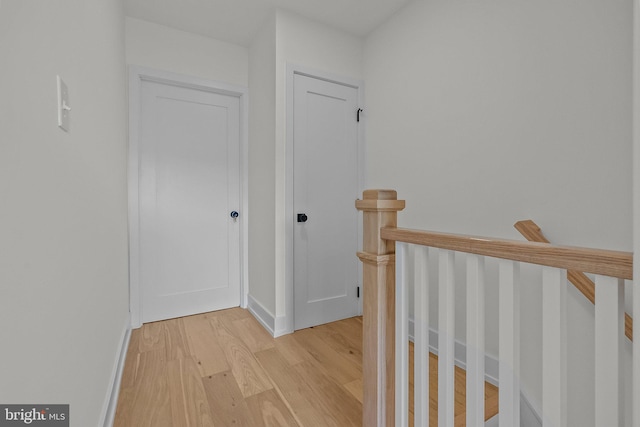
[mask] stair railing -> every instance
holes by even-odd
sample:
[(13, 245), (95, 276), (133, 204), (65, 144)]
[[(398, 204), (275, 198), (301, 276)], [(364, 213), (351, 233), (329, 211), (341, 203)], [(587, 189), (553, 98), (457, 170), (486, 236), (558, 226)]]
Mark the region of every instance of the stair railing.
[[(595, 304), (595, 283), (581, 271), (570, 270), (566, 272), (568, 280), (593, 304)], [(546, 238), (537, 224), (531, 220), (523, 220), (515, 223), (514, 226), (528, 241), (544, 243), (550, 243)], [(629, 314), (625, 313), (625, 334), (629, 340), (633, 341), (633, 322), (632, 318)]]
[[(539, 265), (542, 269), (542, 414), (543, 426), (567, 427), (566, 313), (567, 269), (594, 274), (597, 303), (595, 311), (595, 426), (624, 426), (623, 394), (625, 375), (622, 361), (624, 338), (624, 279), (632, 279), (632, 253), (551, 245), (546, 243), (524, 242), (397, 228), (397, 214), (405, 205), (392, 190), (366, 190), (356, 206), (364, 215), (364, 245), (358, 256), (363, 262), (364, 311), (363, 358), (363, 426), (409, 426), (408, 395), (409, 287), (414, 285), (414, 426), (429, 426), (429, 382), (428, 355), (430, 258), (435, 257), (437, 265), (438, 291), (438, 427), (454, 427), (454, 363), (455, 328), (454, 255), (466, 258), (467, 314), (466, 426), (484, 426), (484, 325), (485, 321), (484, 294), (485, 259), (498, 258), (499, 316), (499, 422), (500, 426), (520, 426), (520, 301), (519, 268), (522, 263)], [(640, 406), (640, 390), (633, 390), (632, 406)], [(640, 355), (634, 352), (635, 364)], [(408, 271), (412, 263), (415, 271)]]

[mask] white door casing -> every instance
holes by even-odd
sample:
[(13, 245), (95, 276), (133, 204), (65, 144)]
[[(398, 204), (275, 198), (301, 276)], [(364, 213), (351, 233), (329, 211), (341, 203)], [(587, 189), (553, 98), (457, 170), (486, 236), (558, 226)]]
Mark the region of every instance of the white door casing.
[[(362, 187), (361, 160), (359, 125), (356, 120), (359, 101), (359, 87), (298, 73), (293, 74), (293, 173), (291, 177), (293, 197), (292, 205), (293, 245), (293, 282), (295, 330), (357, 315), (360, 311), (360, 305), (356, 293), (360, 282), (359, 263), (354, 254), (358, 249), (360, 237), (359, 216), (353, 205)], [(298, 214), (306, 214), (306, 222), (298, 222)]]
[[(246, 253), (246, 180), (241, 168), (246, 158), (246, 89), (134, 66), (131, 71), (130, 92), (131, 115), (130, 128), (130, 279), (132, 326), (137, 327), (146, 322), (246, 304), (245, 292), (241, 294), (242, 282), (246, 268), (243, 261)], [(241, 212), (236, 221), (230, 215), (231, 210)]]

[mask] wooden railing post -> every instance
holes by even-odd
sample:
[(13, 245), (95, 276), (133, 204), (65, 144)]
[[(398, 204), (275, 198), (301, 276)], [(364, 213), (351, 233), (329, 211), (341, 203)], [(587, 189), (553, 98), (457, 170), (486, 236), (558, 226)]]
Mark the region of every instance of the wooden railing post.
[(356, 200), (356, 208), (363, 212), (363, 251), (357, 254), (363, 265), (363, 427), (393, 427), (395, 420), (395, 370), (395, 242), (381, 239), (380, 227), (397, 227), (397, 212), (404, 209), (405, 202), (397, 199), (397, 193), (393, 190), (365, 190), (362, 200)]

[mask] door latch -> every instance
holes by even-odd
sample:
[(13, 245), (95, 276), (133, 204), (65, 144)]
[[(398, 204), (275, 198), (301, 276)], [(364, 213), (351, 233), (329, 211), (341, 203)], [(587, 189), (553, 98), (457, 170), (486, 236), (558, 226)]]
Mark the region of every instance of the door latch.
[(308, 219), (307, 215), (304, 213), (298, 213), (297, 216), (297, 222), (305, 223)]

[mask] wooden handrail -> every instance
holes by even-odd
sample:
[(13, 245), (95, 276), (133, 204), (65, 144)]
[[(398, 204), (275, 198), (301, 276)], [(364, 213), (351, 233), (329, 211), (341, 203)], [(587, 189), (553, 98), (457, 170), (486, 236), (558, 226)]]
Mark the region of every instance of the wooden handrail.
[(386, 240), (397, 241), (499, 258), (541, 265), (569, 270), (575, 270), (625, 279), (632, 279), (632, 265), (633, 254), (628, 252), (553, 245), (546, 243), (528, 242), (434, 232), (392, 227), (381, 228), (381, 238)]
[[(567, 278), (591, 303), (595, 304), (595, 283), (581, 271), (571, 270), (567, 270)], [(534, 242), (550, 243), (543, 234), (540, 227), (533, 220), (523, 220), (515, 223), (514, 226), (527, 240)], [(625, 334), (631, 341), (633, 336), (633, 320), (629, 314), (625, 312)]]

